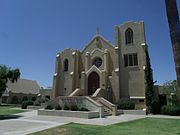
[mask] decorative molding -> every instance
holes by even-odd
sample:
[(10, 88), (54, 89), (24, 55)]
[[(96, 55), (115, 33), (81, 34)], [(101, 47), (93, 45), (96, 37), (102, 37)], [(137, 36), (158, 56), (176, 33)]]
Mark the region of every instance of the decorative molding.
[(59, 58), (60, 56), (60, 54), (58, 54), (57, 53), (56, 58)]
[(147, 46), (147, 44), (145, 43), (141, 43), (141, 46)]
[(52, 76), (56, 77), (58, 74), (56, 73)]
[(145, 97), (139, 97), (134, 96), (130, 97), (130, 99), (145, 99)]
[(91, 56), (97, 51), (103, 54), (103, 50), (99, 49), (100, 48), (96, 48), (91, 52), (90, 56), (91, 54)]
[(74, 73), (75, 72), (71, 72), (70, 75), (72, 76)]
[(72, 56), (75, 56), (76, 54), (75, 50), (73, 53), (72, 51)]
[(118, 50), (120, 48), (116, 46), (116, 47), (113, 48), (116, 50)]
[(119, 68), (116, 68), (115, 71), (117, 74), (119, 72)]
[(98, 73), (98, 74), (100, 77), (102, 73), (101, 70), (100, 70), (94, 65), (86, 72), (87, 76), (94, 71), (94, 72)]

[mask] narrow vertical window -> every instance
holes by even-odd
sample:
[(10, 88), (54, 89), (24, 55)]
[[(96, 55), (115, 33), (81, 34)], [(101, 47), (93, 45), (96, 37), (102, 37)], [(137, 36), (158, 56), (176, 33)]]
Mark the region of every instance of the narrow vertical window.
[(138, 64), (137, 54), (134, 54), (134, 66), (137, 66)]
[(64, 62), (64, 71), (68, 71), (68, 69), (69, 63), (67, 59), (65, 59)]
[(125, 36), (126, 44), (132, 44), (133, 42), (133, 30), (130, 28), (128, 28), (125, 33)]
[(131, 54), (125, 54), (124, 57), (124, 65), (125, 67), (134, 66), (138, 66), (138, 58), (137, 53), (133, 53)]
[(129, 66), (133, 66), (133, 55), (129, 55)]
[(128, 55), (124, 55), (124, 66), (127, 67), (128, 65)]

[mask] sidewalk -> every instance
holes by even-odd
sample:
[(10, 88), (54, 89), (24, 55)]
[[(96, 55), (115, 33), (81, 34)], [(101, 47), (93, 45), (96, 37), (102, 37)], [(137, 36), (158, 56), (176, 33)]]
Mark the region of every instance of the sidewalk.
[(127, 115), (113, 116), (109, 116), (106, 118), (85, 119), (68, 117), (64, 117), (48, 116), (39, 116), (38, 117), (36, 109), (32, 111), (16, 114), (21, 116), (23, 116), (16, 119), (0, 120), (0, 134), (3, 135), (23, 135), (39, 131), (49, 128), (65, 124), (72, 122), (77, 123), (85, 124), (104, 125), (108, 125), (123, 122), (139, 119), (144, 118), (147, 116), (137, 115)]
[(65, 117), (47, 116), (39, 116), (38, 117), (36, 109), (32, 111), (16, 114), (21, 116), (23, 116), (16, 119), (0, 120), (0, 134), (3, 135), (23, 135), (39, 131), (49, 128), (54, 127), (72, 122), (77, 123), (85, 124), (102, 125), (108, 125), (130, 121), (144, 118), (148, 117), (157, 118), (169, 118), (180, 119), (180, 117), (176, 116), (172, 116), (156, 115), (147, 115), (149, 116), (141, 115), (125, 115), (113, 116), (109, 116), (105, 118), (85, 119), (69, 117)]
[(180, 121), (180, 116), (176, 116), (162, 115), (147, 115), (147, 117), (154, 118), (165, 118), (169, 119), (167, 118), (172, 119), (179, 119)]

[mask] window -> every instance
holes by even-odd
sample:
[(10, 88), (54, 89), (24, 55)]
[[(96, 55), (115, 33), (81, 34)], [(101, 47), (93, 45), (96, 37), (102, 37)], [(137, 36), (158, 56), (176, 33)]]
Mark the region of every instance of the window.
[(137, 54), (135, 54), (133, 58), (134, 60), (134, 65), (138, 65), (138, 63)]
[(133, 66), (133, 55), (129, 55), (129, 66)]
[(128, 28), (125, 33), (125, 36), (126, 44), (132, 44), (133, 42), (133, 32), (131, 28)]
[(137, 66), (138, 64), (138, 62), (137, 53), (132, 53), (134, 54), (125, 54), (124, 57), (124, 65), (125, 67), (132, 66)]
[(50, 96), (46, 96), (47, 99), (50, 99)]
[(69, 63), (67, 59), (65, 59), (64, 62), (64, 71), (68, 71), (68, 69)]
[(139, 102), (142, 103), (144, 102), (144, 99), (139, 99)]
[(124, 64), (126, 68), (128, 65), (128, 55), (124, 55)]
[(95, 58), (93, 61), (93, 65), (94, 65), (99, 68), (102, 64), (102, 59), (98, 57), (99, 58)]

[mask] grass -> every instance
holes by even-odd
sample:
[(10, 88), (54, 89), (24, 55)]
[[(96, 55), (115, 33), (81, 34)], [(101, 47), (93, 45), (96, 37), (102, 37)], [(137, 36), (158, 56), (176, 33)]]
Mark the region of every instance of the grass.
[(12, 114), (22, 113), (20, 112), (24, 112), (27, 110), (20, 109), (22, 108), (18, 105), (0, 105), (0, 120), (4, 119), (15, 118), (15, 115)]
[(129, 122), (122, 123), (106, 126), (87, 125), (72, 123), (61, 126), (60, 126), (35, 133), (31, 134), (32, 135), (50, 135), (54, 134), (67, 135), (180, 135), (180, 120), (172, 119), (168, 119), (150, 118), (146, 118), (142, 119)]

